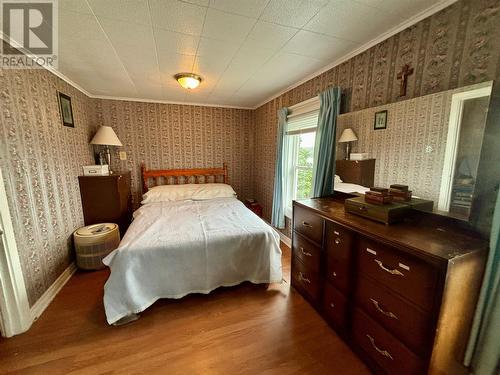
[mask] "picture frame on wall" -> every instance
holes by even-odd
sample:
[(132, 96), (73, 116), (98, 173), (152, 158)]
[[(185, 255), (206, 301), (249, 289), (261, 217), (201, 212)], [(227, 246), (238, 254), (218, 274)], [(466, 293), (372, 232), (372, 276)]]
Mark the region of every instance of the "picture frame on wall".
[(383, 110), (375, 113), (374, 124), (374, 130), (386, 129), (387, 125), (387, 118), (388, 112), (387, 110)]
[(60, 92), (58, 92), (58, 98), (61, 118), (62, 120), (63, 126), (75, 128), (71, 101), (71, 97)]

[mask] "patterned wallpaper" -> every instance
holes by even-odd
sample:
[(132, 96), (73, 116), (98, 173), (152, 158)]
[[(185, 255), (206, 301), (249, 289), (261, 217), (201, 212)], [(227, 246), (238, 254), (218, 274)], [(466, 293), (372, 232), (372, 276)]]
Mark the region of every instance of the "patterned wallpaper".
[(241, 199), (252, 197), (253, 145), (253, 111), (247, 110), (213, 107), (104, 100), (100, 100), (96, 102), (97, 110), (98, 124), (113, 127), (124, 147), (115, 148), (115, 154), (119, 151), (127, 151), (127, 161), (120, 161), (117, 155), (113, 155), (115, 170), (132, 170), (132, 187), (135, 207), (141, 202), (141, 184), (140, 163), (145, 160), (147, 169), (198, 168), (222, 166), (225, 161), (228, 165), (229, 181)]
[[(255, 151), (254, 195), (263, 205), (265, 219), (270, 220), (272, 204), (274, 173), (277, 117), (276, 113), (279, 108), (293, 105), (310, 98), (331, 86), (340, 86), (346, 95), (343, 106), (347, 112), (354, 111), (421, 96), (489, 80), (500, 80), (500, 0), (461, 0), (410, 27), (341, 64), (319, 75), (263, 105), (255, 111), (255, 132), (256, 136)], [(415, 69), (414, 75), (409, 76), (407, 96), (398, 99), (399, 85), (396, 75), (404, 64), (408, 64)]]
[[(358, 137), (358, 141), (353, 142), (353, 152), (367, 152), (370, 158), (376, 158), (375, 171), (375, 186), (387, 187), (395, 182), (409, 185), (414, 195), (423, 198), (433, 200), (436, 208), (439, 197), (451, 103), (453, 94), (478, 88), (490, 84), (486, 82), (480, 84), (472, 85), (377, 107), (352, 112), (339, 116), (337, 125), (339, 130), (336, 134), (339, 138), (344, 128), (352, 128)], [(387, 129), (373, 130), (375, 111), (388, 110)], [(343, 158), (345, 153), (344, 147), (340, 145), (337, 149), (337, 159)]]
[[(95, 123), (93, 107), (90, 99), (46, 70), (0, 70), (0, 161), (19, 252), (30, 304), (33, 305), (43, 293), (72, 261), (71, 248), (71, 236), (73, 231), (83, 224), (83, 218), (77, 177), (81, 172), (81, 166), (91, 162), (91, 153), (88, 144)], [(75, 122), (75, 128), (63, 127), (59, 114), (57, 90), (71, 96)]]

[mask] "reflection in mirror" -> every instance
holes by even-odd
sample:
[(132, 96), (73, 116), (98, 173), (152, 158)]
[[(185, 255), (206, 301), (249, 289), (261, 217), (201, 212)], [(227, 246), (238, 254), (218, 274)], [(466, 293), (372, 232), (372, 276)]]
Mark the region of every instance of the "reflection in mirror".
[[(351, 160), (342, 160), (346, 157), (342, 144), (337, 143), (337, 174), (340, 180), (336, 180), (335, 190), (350, 193), (364, 193), (371, 185), (385, 187), (395, 184), (407, 185), (413, 196), (432, 201), (434, 212), (470, 222), (479, 227), (488, 228), (488, 222), (479, 225), (479, 216), (489, 215), (492, 192), (499, 183), (494, 179), (490, 160), (497, 159), (492, 153), (491, 143), (499, 143), (494, 116), (499, 86), (490, 81), (445, 91), (340, 115), (337, 122), (337, 138), (344, 129), (351, 128), (358, 138), (353, 144)], [(386, 128), (374, 128), (375, 113), (387, 110)], [(355, 162), (352, 158), (369, 159)]]
[(482, 143), (490, 99), (491, 90), (490, 86), (457, 93), (452, 96), (448, 129), (441, 182), (440, 196), (437, 207), (439, 211), (447, 212), (452, 216), (464, 220), (468, 220), (470, 216), (477, 177)]

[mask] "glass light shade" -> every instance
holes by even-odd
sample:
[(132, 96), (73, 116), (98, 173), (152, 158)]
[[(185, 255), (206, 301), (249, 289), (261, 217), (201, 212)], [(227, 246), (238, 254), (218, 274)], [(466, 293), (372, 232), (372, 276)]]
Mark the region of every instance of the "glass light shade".
[(175, 78), (182, 87), (188, 89), (194, 89), (199, 86), (199, 85), (201, 81), (201, 77), (195, 74), (189, 73), (182, 73), (175, 75)]
[(359, 140), (358, 139), (358, 138), (354, 132), (351, 128), (347, 128), (345, 129), (344, 129), (339, 140), (337, 141), (340, 143), (355, 141)]

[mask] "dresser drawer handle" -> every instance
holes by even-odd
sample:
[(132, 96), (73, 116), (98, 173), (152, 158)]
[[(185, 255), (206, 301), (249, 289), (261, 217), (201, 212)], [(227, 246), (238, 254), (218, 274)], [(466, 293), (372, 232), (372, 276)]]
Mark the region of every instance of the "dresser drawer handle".
[(335, 307), (334, 303), (330, 303), (330, 307), (333, 308)]
[(396, 269), (392, 269), (386, 268), (380, 260), (376, 259), (374, 259), (374, 260), (382, 270), (389, 273), (393, 275), (398, 275), (404, 277), (404, 274), (398, 270)]
[(312, 228), (312, 225), (307, 222), (303, 221), (302, 220), (302, 225), (308, 228)]
[(341, 242), (340, 238), (336, 238), (334, 242), (335, 242), (335, 244), (339, 245)]
[(384, 311), (380, 306), (379, 302), (371, 298), (370, 299), (371, 301), (377, 310), (384, 315), (394, 319), (398, 319), (398, 317), (393, 313), (389, 311)]
[(383, 356), (384, 356), (392, 360), (393, 360), (393, 358), (390, 353), (386, 350), (383, 350), (379, 348), (376, 346), (374, 338), (368, 334), (366, 336), (370, 341), (373, 348), (379, 353)]
[(309, 284), (312, 282), (301, 273), (303, 272), (299, 272), (299, 280), (303, 281)]
[(312, 257), (312, 254), (306, 251), (305, 251), (303, 247), (300, 247), (301, 253), (305, 256)]

